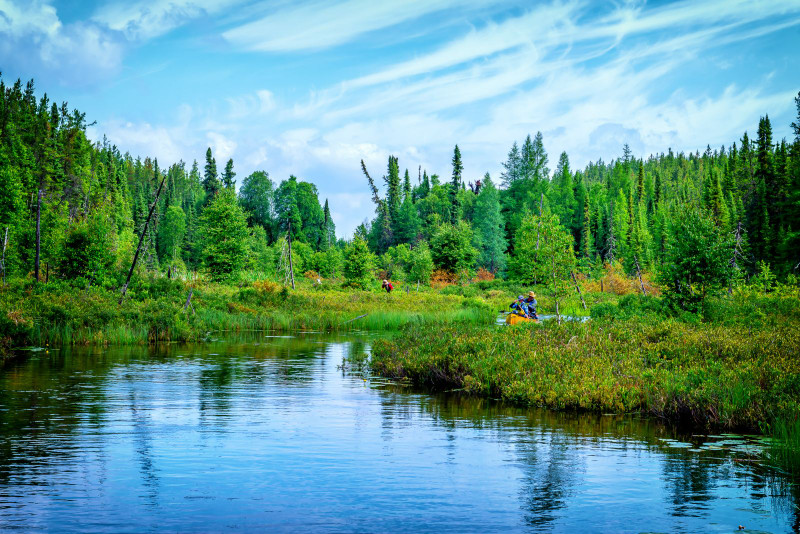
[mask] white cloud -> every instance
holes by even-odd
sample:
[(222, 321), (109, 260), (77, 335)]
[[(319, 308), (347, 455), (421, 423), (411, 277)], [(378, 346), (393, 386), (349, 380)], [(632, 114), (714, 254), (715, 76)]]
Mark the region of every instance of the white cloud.
[[(473, 180), (489, 170), (496, 179), (511, 142), (541, 129), (553, 168), (560, 152), (566, 150), (575, 168), (602, 157), (607, 160), (620, 155), (622, 144), (628, 142), (640, 157), (667, 150), (697, 150), (734, 141), (764, 113), (781, 113), (791, 106), (792, 94), (765, 79), (691, 88), (687, 97), (681, 72), (694, 69), (718, 47), (753, 38), (800, 24), (800, 4), (779, 0), (754, 5), (740, 1), (683, 2), (652, 8), (641, 3), (624, 3), (598, 17), (587, 2), (567, 1), (537, 7), (502, 20), (480, 24), (427, 53), (404, 56), (365, 75), (340, 81), (293, 99), (277, 87), (241, 89), (243, 93), (178, 111), (174, 127), (123, 124), (105, 131), (118, 146), (169, 161), (200, 159), (210, 144), (220, 166), (232, 156), (240, 178), (257, 169), (267, 170), (276, 182), (292, 174), (317, 184), (322, 198), (329, 197), (339, 236), (345, 236), (374, 211), (358, 164), (363, 158), (375, 179), (385, 173), (387, 156), (394, 153), (415, 177), (417, 166), (448, 176), (453, 144), (461, 146), (467, 180)], [(282, 4), (268, 16), (225, 33), (227, 40), (249, 49), (276, 52), (317, 49), (352, 41), (363, 33), (441, 9), (450, 3), (410, 4), (407, 12), (389, 4), (362, 4), (352, 0), (337, 4)], [(46, 16), (37, 24), (48, 27)]]
[(123, 152), (128, 152), (134, 157), (154, 157), (160, 160), (162, 167), (183, 159), (187, 151), (185, 145), (179, 145), (177, 140), (186, 140), (184, 129), (180, 127), (172, 128), (145, 123), (137, 123), (115, 120), (111, 120), (89, 128), (87, 132), (90, 138), (98, 140), (105, 134), (110, 143), (114, 144)]
[(29, 2), (17, 2), (10, 0), (0, 0), (0, 60), (5, 67), (18, 68), (28, 72), (35, 69), (47, 72), (62, 81), (85, 84), (118, 69), (122, 58), (122, 47), (116, 38), (105, 29), (90, 23), (79, 22), (63, 25), (55, 8), (50, 3), (40, 0)]
[(227, 160), (233, 157), (238, 146), (235, 141), (218, 132), (211, 131), (206, 133), (206, 138), (217, 162), (219, 167), (221, 168)]
[(346, 43), (365, 33), (388, 27), (454, 6), (464, 7), (472, 3), (454, 0), (407, 0), (400, 4), (384, 1), (362, 0), (346, 0), (336, 3), (321, 1), (288, 4), (259, 19), (228, 30), (222, 35), (230, 42), (249, 50), (275, 52), (321, 49)]
[(4, 34), (13, 38), (18, 38), (30, 34), (56, 35), (62, 26), (54, 7), (41, 0), (34, 0), (30, 2), (17, 2), (10, 0), (0, 0), (0, 33)]
[(122, 32), (129, 40), (145, 40), (162, 35), (175, 28), (181, 26), (194, 18), (205, 15), (218, 13), (224, 9), (241, 2), (243, 0), (142, 0), (131, 2), (119, 1), (107, 4), (98, 9), (91, 19), (114, 30)]

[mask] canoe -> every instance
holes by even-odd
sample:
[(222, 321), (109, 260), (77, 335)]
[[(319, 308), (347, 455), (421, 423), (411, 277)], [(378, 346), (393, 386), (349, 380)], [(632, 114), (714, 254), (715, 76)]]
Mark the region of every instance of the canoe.
[(539, 319), (528, 318), (520, 315), (514, 314), (508, 314), (506, 317), (506, 322), (508, 325), (512, 325), (526, 323), (537, 323)]

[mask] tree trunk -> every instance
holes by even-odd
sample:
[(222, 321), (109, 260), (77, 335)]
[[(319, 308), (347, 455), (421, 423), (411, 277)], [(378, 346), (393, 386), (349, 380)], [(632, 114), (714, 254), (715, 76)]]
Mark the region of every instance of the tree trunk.
[(641, 275), (641, 270), (639, 264), (638, 259), (635, 255), (634, 258), (637, 271), (637, 275), (640, 282), (640, 287), (643, 295), (647, 297), (647, 295), (643, 282)]
[(540, 230), (542, 213), (543, 203), (543, 192), (541, 195), (540, 201), (539, 218), (537, 226), (537, 239), (536, 246), (537, 254), (539, 249), (539, 244)]
[(586, 310), (587, 306), (583, 297), (582, 294), (581, 290), (577, 282), (574, 272), (570, 272), (573, 280), (575, 284), (576, 289), (580, 297), (584, 310)]
[(165, 174), (157, 191), (156, 197), (151, 206), (135, 253), (130, 269), (125, 282), (121, 290), (121, 296), (119, 302), (121, 305), (127, 290), (128, 286), (136, 264), (138, 260), (145, 237), (147, 233), (148, 226), (156, 207), (166, 179), (166, 175)]
[[(187, 309), (191, 304), (191, 300), (193, 293), (193, 288), (190, 288), (190, 291), (187, 298), (186, 302), (184, 306), (184, 311), (188, 310)], [(192, 306), (192, 310), (194, 311), (193, 304)]]
[(558, 296), (559, 294), (558, 289), (556, 272), (555, 257), (553, 257), (551, 262), (552, 268), (552, 272), (554, 288), (554, 292), (555, 310), (558, 324), (561, 325), (561, 320), (559, 308), (559, 300)]
[(290, 277), (292, 289), (295, 289), (295, 282), (293, 270), (292, 250), (291, 245), (291, 219), (289, 219), (288, 232), (288, 241), (289, 263)]
[(9, 227), (6, 227), (5, 230), (3, 244), (2, 252), (2, 256), (0, 259), (0, 268), (2, 268), (2, 279), (4, 288), (6, 284), (6, 276), (5, 257), (5, 253), (7, 245), (8, 239), (8, 235)]
[(40, 228), (41, 210), (42, 191), (40, 187), (39, 191), (38, 189), (37, 202), (36, 235), (35, 267), (35, 278), (37, 282), (39, 281), (40, 265), (41, 234)]

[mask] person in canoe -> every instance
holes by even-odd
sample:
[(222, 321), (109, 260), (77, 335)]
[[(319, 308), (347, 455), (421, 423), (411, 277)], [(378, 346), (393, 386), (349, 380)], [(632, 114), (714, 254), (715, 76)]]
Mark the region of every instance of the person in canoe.
[(515, 311), (513, 313), (522, 317), (531, 318), (529, 311), (528, 305), (526, 304), (525, 299), (522, 295), (519, 295), (516, 301), (511, 304), (510, 308)]
[(538, 319), (537, 310), (538, 303), (534, 291), (529, 291), (527, 298), (524, 299), (524, 302), (527, 307), (529, 317), (534, 319)]

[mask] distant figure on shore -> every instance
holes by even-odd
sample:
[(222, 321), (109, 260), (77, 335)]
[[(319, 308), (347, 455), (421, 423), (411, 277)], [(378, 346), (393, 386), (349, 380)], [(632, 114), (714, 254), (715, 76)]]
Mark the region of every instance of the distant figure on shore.
[(384, 279), (382, 285), (382, 289), (385, 289), (387, 293), (391, 293), (393, 289), (393, 285), (388, 280)]

